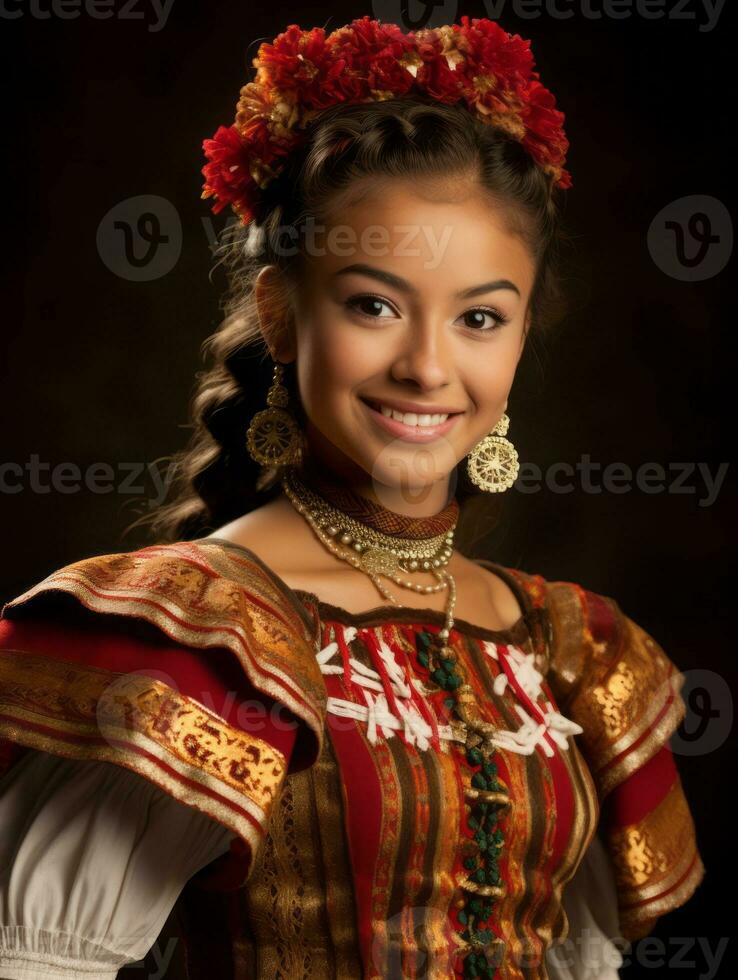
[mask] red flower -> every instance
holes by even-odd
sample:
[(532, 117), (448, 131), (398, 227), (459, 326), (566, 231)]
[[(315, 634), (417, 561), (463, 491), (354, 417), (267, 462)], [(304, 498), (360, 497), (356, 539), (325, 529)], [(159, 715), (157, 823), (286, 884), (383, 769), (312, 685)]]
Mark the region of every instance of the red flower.
[(309, 110), (326, 108), (352, 97), (363, 96), (367, 91), (367, 87), (359, 72), (350, 76), (345, 73), (345, 66), (335, 54), (333, 49), (336, 32), (326, 38), (322, 27), (303, 32), (296, 25), (292, 25), (277, 37), (272, 44), (262, 44), (254, 61), (258, 80), (263, 82), (266, 87), (276, 89), (288, 100)]
[(210, 162), (201, 169), (205, 182), (202, 197), (207, 198), (215, 195), (219, 200), (212, 207), (213, 213), (217, 214), (230, 202), (238, 213), (249, 210), (253, 193), (253, 182), (249, 173), (246, 148), (235, 126), (227, 127), (220, 126), (212, 139), (203, 140), (203, 151)]
[(439, 101), (452, 104), (461, 98), (464, 81), (457, 68), (453, 68), (443, 53), (444, 44), (443, 39), (438, 30), (426, 29), (417, 33), (418, 43), (418, 51), (423, 60), (422, 66), (419, 70), (417, 76), (418, 87)]
[(526, 128), (526, 135), (523, 143), (538, 162), (550, 163), (557, 167), (563, 166), (569, 143), (563, 131), (564, 114), (555, 108), (555, 100), (553, 95), (535, 78), (528, 87), (523, 109), (521, 114)]
[(333, 33), (327, 42), (334, 58), (345, 78), (346, 89), (351, 101), (363, 101), (371, 97), (371, 91), (391, 92), (398, 97), (405, 94), (413, 86), (413, 77), (401, 63), (401, 59), (414, 48), (412, 35), (404, 34), (398, 26), (393, 24), (383, 24), (365, 15)]
[(465, 14), (461, 19), (461, 25), (458, 29), (465, 42), (465, 63), (459, 66), (463, 75), (468, 78), (481, 74), (493, 73), (499, 80), (501, 88), (516, 90), (528, 82), (534, 67), (534, 61), (530, 48), (530, 41), (519, 36), (506, 33), (499, 24), (486, 18), (470, 20)]
[(323, 27), (305, 31), (293, 24), (271, 42), (262, 44), (253, 62), (257, 77), (242, 88), (234, 127), (220, 127), (213, 138), (202, 143), (209, 163), (201, 170), (205, 178), (203, 197), (217, 197), (213, 210), (217, 214), (228, 202), (248, 224), (260, 191), (281, 171), (285, 157), (304, 139), (306, 125), (321, 110), (337, 104), (352, 104), (403, 96), (412, 90), (424, 93), (442, 103), (455, 103), (463, 99), (470, 111), (515, 137), (561, 188), (571, 187), (571, 179), (563, 165), (569, 145), (563, 130), (564, 114), (555, 108), (554, 96), (540, 83), (529, 41), (505, 32), (494, 20), (461, 16), (461, 23), (405, 34), (397, 25), (383, 23), (364, 15), (326, 36)]

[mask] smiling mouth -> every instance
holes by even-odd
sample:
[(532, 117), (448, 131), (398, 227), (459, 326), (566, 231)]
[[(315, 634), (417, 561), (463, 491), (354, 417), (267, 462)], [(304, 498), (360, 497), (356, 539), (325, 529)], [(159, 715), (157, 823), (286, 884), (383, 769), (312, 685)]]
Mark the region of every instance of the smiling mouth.
[(460, 411), (456, 412), (444, 412), (424, 407), (424, 408), (412, 411), (403, 411), (396, 409), (377, 400), (360, 396), (360, 400), (364, 402), (370, 408), (386, 417), (394, 417), (394, 415), (388, 415), (386, 411), (391, 410), (392, 414), (396, 411), (403, 415), (413, 414), (417, 417), (426, 416), (434, 416), (443, 415), (447, 419), (464, 413)]
[[(444, 436), (452, 429), (463, 412), (449, 413), (447, 418), (435, 424), (409, 424), (384, 413), (378, 403), (373, 404), (367, 399), (359, 398), (371, 413), (371, 417), (377, 425), (387, 433), (404, 441), (419, 443), (427, 443)], [(442, 415), (446, 413), (436, 413)]]

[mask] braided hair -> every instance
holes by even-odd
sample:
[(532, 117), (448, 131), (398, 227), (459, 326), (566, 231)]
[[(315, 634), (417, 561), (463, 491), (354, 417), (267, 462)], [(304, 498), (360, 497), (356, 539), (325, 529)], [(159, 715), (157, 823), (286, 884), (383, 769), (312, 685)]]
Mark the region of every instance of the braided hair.
[[(322, 111), (310, 125), (304, 145), (293, 153), (281, 174), (264, 189), (251, 224), (226, 224), (215, 250), (218, 265), (224, 265), (228, 285), (221, 304), (224, 315), (219, 328), (203, 343), (202, 356), (211, 358), (210, 366), (200, 374), (190, 408), (191, 443), (171, 458), (174, 468), (169, 500), (135, 521), (128, 529), (145, 523), (160, 541), (197, 537), (268, 502), (282, 491), (278, 478), (257, 486), (260, 469), (246, 450), (246, 431), (253, 415), (265, 406), (273, 365), (262, 332), (254, 291), (255, 280), (265, 265), (276, 265), (281, 272), (273, 286), (277, 306), (293, 310), (310, 261), (301, 247), (284, 248), (285, 229), (291, 230), (290, 241), (302, 242), (301, 230), (309, 220), (320, 223), (349, 202), (372, 180), (405, 179), (469, 180), (490, 198), (509, 228), (523, 240), (534, 261), (535, 277), (530, 299), (531, 321), (527, 345), (537, 352), (545, 336), (563, 315), (565, 307), (560, 284), (562, 245), (570, 239), (562, 227), (559, 191), (518, 142), (499, 129), (474, 118), (464, 106), (444, 104), (421, 94), (376, 102), (333, 106)], [(456, 495), (461, 508), (455, 539), (461, 551), (481, 511), (498, 515), (501, 495), (487, 495), (470, 484), (463, 459), (457, 468)], [(305, 419), (296, 385), (294, 364), (286, 364), (284, 382), (290, 391), (290, 408), (302, 426)]]

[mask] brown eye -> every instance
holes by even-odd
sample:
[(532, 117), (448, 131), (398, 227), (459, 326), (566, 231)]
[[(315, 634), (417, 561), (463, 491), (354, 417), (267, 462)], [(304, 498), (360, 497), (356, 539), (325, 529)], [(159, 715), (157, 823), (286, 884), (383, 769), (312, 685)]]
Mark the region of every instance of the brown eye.
[(346, 301), (346, 306), (364, 316), (375, 319), (385, 318), (379, 315), (382, 307), (390, 308), (388, 302), (370, 294), (363, 295), (354, 297)]
[[(466, 325), (477, 332), (491, 332), (508, 322), (508, 318), (493, 308), (476, 308), (466, 312), (463, 316), (467, 321)], [(485, 318), (490, 318), (494, 321), (492, 325), (485, 324)]]

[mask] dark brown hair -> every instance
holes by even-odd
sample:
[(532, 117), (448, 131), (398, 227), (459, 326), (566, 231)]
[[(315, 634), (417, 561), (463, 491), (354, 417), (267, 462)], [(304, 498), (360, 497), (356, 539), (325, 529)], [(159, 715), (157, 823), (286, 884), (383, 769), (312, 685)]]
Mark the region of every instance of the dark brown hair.
[[(535, 262), (536, 273), (529, 304), (531, 324), (526, 347), (537, 351), (541, 339), (563, 315), (564, 307), (560, 284), (561, 245), (569, 239), (562, 229), (558, 189), (516, 140), (497, 127), (478, 120), (464, 106), (443, 104), (421, 95), (365, 104), (336, 106), (321, 112), (311, 124), (304, 145), (291, 156), (285, 169), (266, 189), (251, 227), (232, 221), (221, 234), (216, 254), (227, 275), (228, 286), (221, 304), (225, 316), (216, 332), (204, 342), (202, 352), (213, 363), (200, 374), (190, 410), (192, 434), (188, 447), (171, 457), (173, 498), (130, 525), (148, 524), (160, 540), (186, 539), (202, 535), (274, 498), (282, 490), (275, 473), (262, 489), (256, 488), (260, 469), (246, 450), (246, 431), (253, 415), (265, 406), (273, 365), (263, 338), (254, 293), (254, 281), (265, 264), (279, 267), (283, 307), (294, 309), (306, 263), (301, 232), (307, 222), (325, 223), (334, 211), (378, 180), (441, 178), (452, 182), (470, 181), (487, 195), (511, 230), (522, 238)], [(462, 508), (455, 541), (461, 550), (470, 548), (472, 530), (484, 512), (497, 514), (502, 495), (481, 493), (468, 479), (464, 459), (457, 467), (456, 495)], [(285, 365), (285, 382), (290, 390), (291, 408), (301, 422), (305, 420), (295, 384), (294, 365)], [(286, 231), (296, 247), (284, 248)]]

